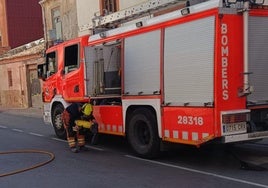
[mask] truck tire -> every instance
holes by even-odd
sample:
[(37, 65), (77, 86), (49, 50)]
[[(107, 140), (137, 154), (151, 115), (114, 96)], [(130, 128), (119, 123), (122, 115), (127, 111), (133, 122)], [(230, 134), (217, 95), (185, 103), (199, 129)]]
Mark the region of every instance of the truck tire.
[(64, 108), (61, 104), (57, 104), (53, 109), (52, 114), (52, 122), (54, 129), (55, 132), (58, 138), (62, 139), (66, 139), (66, 133), (63, 123), (62, 118), (62, 114), (64, 110)]
[(151, 110), (144, 108), (140, 108), (135, 110), (130, 118), (129, 123), (127, 130), (127, 135), (128, 141), (131, 146), (135, 152), (139, 157), (150, 159), (157, 157), (160, 152), (160, 139), (158, 135), (157, 124), (156, 118), (154, 114)]

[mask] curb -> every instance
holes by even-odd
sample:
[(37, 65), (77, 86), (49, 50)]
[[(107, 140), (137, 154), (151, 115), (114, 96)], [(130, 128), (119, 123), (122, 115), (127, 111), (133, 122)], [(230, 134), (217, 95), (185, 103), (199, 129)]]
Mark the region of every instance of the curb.
[(32, 107), (30, 108), (26, 108), (22, 109), (16, 108), (0, 108), (0, 113), (7, 114), (23, 116), (32, 117), (42, 118), (43, 116), (43, 109), (39, 108), (36, 108)]

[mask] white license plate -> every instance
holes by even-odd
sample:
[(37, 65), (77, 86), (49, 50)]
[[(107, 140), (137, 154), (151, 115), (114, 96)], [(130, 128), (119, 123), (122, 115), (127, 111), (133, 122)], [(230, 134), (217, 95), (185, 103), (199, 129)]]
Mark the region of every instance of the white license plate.
[(238, 123), (234, 123), (228, 124), (224, 124), (222, 128), (223, 128), (222, 131), (223, 135), (232, 134), (245, 133), (247, 130), (246, 122), (242, 122)]

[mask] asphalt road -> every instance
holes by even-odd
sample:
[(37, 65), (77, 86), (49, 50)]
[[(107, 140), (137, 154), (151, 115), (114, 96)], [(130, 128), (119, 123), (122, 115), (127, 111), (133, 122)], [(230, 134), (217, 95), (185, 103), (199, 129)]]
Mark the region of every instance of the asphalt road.
[[(67, 188), (80, 187), (95, 187), (102, 188), (111, 187), (122, 188), (120, 187), (137, 188), (144, 187), (151, 188), (196, 187), (201, 188), (218, 187), (216, 188), (227, 187), (268, 187), (268, 144), (267, 140), (260, 142), (240, 145), (231, 147), (227, 146), (211, 145), (202, 147), (201, 149), (185, 146), (173, 147), (166, 151), (156, 160), (147, 160), (135, 157), (132, 153), (124, 138), (101, 135), (99, 144), (94, 146), (88, 145), (89, 151), (75, 154), (69, 151), (66, 141), (57, 139), (54, 134), (53, 128), (44, 124), (41, 117), (26, 116), (14, 113), (0, 113), (0, 156), (0, 175), (21, 169), (28, 168), (34, 165), (50, 160), (51, 156), (43, 153), (10, 153), (6, 154), (2, 152), (35, 150), (49, 152), (55, 156), (54, 160), (40, 167), (12, 175), (0, 177), (0, 188), (32, 187), (45, 188), (63, 187)], [(241, 163), (240, 158), (244, 161), (249, 162), (249, 166)]]

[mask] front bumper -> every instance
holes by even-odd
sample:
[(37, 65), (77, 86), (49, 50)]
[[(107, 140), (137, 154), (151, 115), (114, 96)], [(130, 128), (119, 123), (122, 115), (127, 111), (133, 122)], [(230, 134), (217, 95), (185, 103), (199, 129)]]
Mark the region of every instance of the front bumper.
[(240, 142), (245, 141), (256, 140), (266, 138), (268, 138), (268, 131), (259, 131), (261, 132), (256, 132), (241, 134), (231, 135), (223, 136), (222, 138), (222, 142), (225, 143)]
[(50, 104), (45, 103), (43, 107), (43, 117), (44, 123), (48, 124), (52, 124), (51, 118), (50, 105)]

